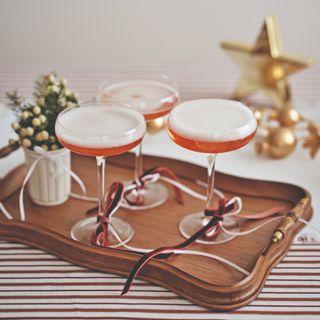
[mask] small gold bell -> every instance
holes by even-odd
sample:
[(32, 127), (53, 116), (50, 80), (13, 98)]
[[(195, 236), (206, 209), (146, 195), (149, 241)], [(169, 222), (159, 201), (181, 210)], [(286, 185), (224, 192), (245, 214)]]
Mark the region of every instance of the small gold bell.
[(269, 155), (274, 158), (283, 158), (287, 156), (292, 153), (295, 148), (297, 141), (295, 134), (293, 129), (288, 127), (281, 127), (277, 128), (268, 128), (266, 136), (263, 141), (256, 143), (256, 152), (259, 154), (265, 153)]

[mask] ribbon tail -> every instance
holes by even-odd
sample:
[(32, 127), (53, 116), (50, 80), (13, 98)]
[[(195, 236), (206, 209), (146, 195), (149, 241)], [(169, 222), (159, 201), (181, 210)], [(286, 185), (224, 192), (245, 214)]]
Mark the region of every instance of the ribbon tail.
[(145, 254), (140, 258), (131, 271), (123, 289), (121, 295), (125, 294), (129, 291), (132, 284), (139, 272), (148, 261), (154, 257), (161, 255), (161, 258), (166, 258), (172, 255), (176, 249), (185, 249), (189, 246), (209, 230), (217, 224), (219, 220), (218, 217), (213, 217), (208, 223), (189, 238), (182, 242), (177, 245), (170, 247), (164, 247), (158, 248), (152, 251)]
[(245, 215), (243, 214), (237, 215), (237, 217), (250, 220), (255, 220), (267, 218), (277, 214), (286, 209), (284, 206), (277, 206), (263, 212), (249, 215)]
[(21, 221), (25, 221), (25, 212), (23, 200), (24, 190), (25, 186), (27, 183), (33, 172), (41, 159), (45, 157), (42, 155), (34, 161), (29, 170), (26, 174), (25, 178), (23, 182), (19, 196), (19, 201), (20, 217)]
[(5, 207), (1, 201), (0, 203), (0, 211), (2, 211), (2, 212), (5, 216), (6, 218), (11, 220), (12, 218), (13, 220), (13, 217)]
[(83, 195), (86, 195), (86, 188), (84, 183), (80, 177), (70, 169), (67, 166), (63, 165), (62, 164), (63, 169), (76, 181), (81, 189)]
[(170, 248), (164, 247), (153, 250), (142, 256), (134, 266), (129, 275), (127, 279), (124, 287), (121, 293), (121, 296), (125, 294), (129, 291), (132, 284), (139, 272), (148, 261), (154, 257), (167, 251)]

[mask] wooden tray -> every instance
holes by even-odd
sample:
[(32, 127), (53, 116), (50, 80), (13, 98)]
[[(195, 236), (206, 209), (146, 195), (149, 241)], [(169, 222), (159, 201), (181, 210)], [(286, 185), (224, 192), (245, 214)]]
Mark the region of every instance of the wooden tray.
[[(138, 277), (169, 289), (199, 305), (220, 310), (226, 310), (240, 307), (247, 304), (257, 296), (271, 270), (286, 254), (294, 236), (302, 226), (298, 220), (289, 231), (283, 240), (270, 246), (272, 235), (280, 222), (276, 220), (254, 233), (246, 236), (238, 237), (227, 243), (212, 246), (193, 244), (192, 249), (214, 253), (231, 260), (252, 273), (247, 278), (241, 273), (216, 261), (203, 257), (188, 255), (175, 255), (166, 260), (152, 260), (141, 271)], [(104, 272), (127, 275), (140, 255), (119, 249), (100, 248), (79, 243), (71, 239), (69, 232), (73, 224), (85, 216), (86, 209), (93, 207), (93, 203), (78, 200), (71, 198), (64, 204), (52, 207), (39, 206), (32, 203), (26, 191), (25, 203), (27, 222), (18, 221), (18, 189), (13, 194), (1, 200), (17, 220), (8, 220), (0, 215), (0, 240), (20, 242), (51, 253), (75, 264)], [(171, 198), (161, 207), (139, 212), (122, 209), (116, 214), (130, 223), (136, 232), (130, 244), (134, 246), (154, 248), (178, 243), (184, 240), (178, 231), (178, 223), (186, 214), (203, 210), (204, 203), (185, 194), (185, 205), (179, 205)], [(216, 173), (216, 186), (228, 196), (237, 195), (242, 197), (244, 205), (243, 212), (247, 214), (258, 212), (281, 204), (289, 210), (295, 207), (302, 198), (310, 198), (308, 192), (297, 186), (281, 183), (252, 180), (219, 173)], [(148, 168), (159, 165), (166, 165), (175, 171), (183, 183), (196, 190), (205, 193), (204, 189), (195, 183), (195, 179), (206, 181), (206, 169), (185, 162), (156, 157), (144, 156), (144, 166)], [(130, 153), (108, 159), (107, 168), (107, 179), (109, 183), (131, 179), (133, 174), (133, 157)], [(94, 158), (72, 155), (72, 166), (86, 184), (89, 195), (96, 195), (96, 166)], [(309, 200), (302, 213), (303, 218), (309, 220), (313, 214)], [(262, 222), (254, 222), (241, 225), (242, 231)], [(0, 193), (5, 192), (8, 185), (4, 180), (0, 183)], [(20, 180), (24, 171), (20, 167)], [(73, 189), (77, 191), (77, 186), (73, 184)]]

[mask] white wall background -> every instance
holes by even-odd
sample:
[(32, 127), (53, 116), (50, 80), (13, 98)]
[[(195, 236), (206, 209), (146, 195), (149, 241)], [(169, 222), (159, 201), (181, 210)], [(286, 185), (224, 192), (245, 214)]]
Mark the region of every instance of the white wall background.
[(164, 64), (186, 63), (199, 64), (213, 64), (230, 63), (219, 47), (219, 42), (223, 39), (232, 39), (252, 43), (260, 29), (265, 16), (270, 14), (278, 16), (284, 48), (288, 53), (314, 57), (320, 61), (320, 43), (319, 39), (320, 23), (320, 0), (172, 0), (38, 0), (0, 0), (0, 63), (104, 63), (147, 64), (151, 63)]

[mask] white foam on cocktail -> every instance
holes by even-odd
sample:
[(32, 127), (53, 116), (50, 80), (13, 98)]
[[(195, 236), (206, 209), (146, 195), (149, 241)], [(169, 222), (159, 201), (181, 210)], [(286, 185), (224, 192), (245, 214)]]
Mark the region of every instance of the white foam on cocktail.
[(133, 143), (144, 136), (146, 129), (145, 120), (141, 114), (135, 110), (127, 107), (113, 106), (92, 106), (75, 108), (59, 116), (55, 128), (57, 137), (66, 142), (80, 147), (105, 148), (117, 147)]
[(189, 139), (201, 141), (219, 141), (219, 142), (243, 139), (253, 133), (256, 129), (256, 121), (251, 110), (240, 102), (220, 99), (202, 99), (198, 100), (193, 100), (182, 103), (173, 109), (169, 116), (168, 123), (169, 129), (172, 129), (177, 134)]
[(111, 101), (115, 100), (131, 104), (141, 113), (151, 113), (160, 109), (166, 104), (174, 103), (178, 98), (178, 93), (175, 88), (155, 80), (144, 80), (137, 79), (133, 80), (126, 80), (104, 87), (102, 86), (100, 94), (98, 96), (98, 101)]

